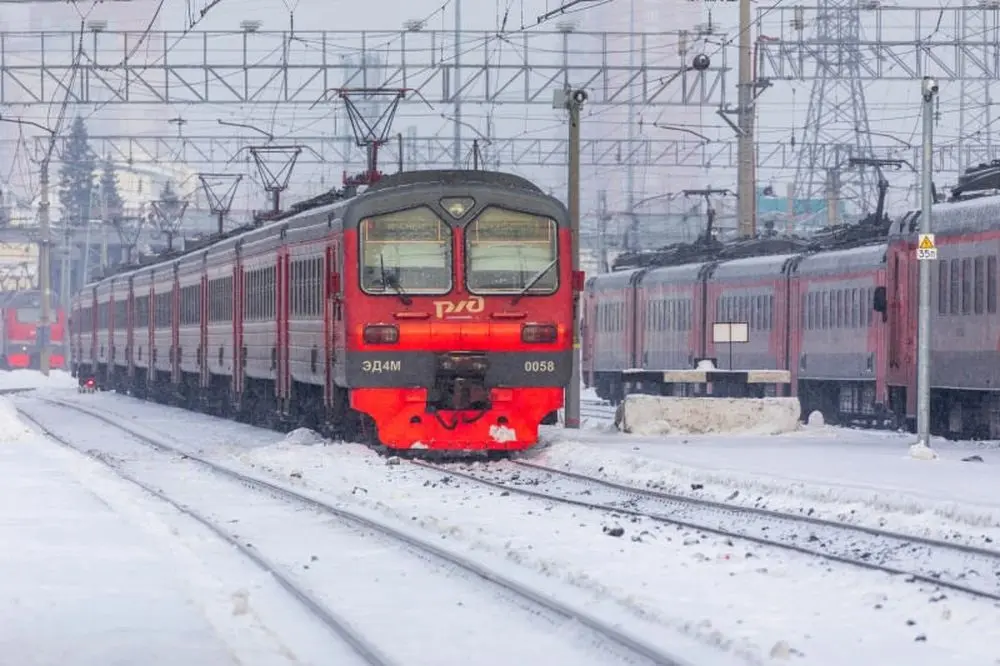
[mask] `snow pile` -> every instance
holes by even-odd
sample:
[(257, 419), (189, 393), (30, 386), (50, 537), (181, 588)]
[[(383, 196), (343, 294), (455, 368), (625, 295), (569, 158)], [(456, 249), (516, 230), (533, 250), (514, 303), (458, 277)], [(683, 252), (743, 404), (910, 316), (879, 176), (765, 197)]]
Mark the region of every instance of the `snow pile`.
[(10, 443), (22, 441), (25, 437), (30, 435), (31, 431), (21, 420), (14, 406), (9, 400), (0, 396), (0, 443)]
[(74, 388), (78, 387), (78, 381), (70, 373), (59, 370), (53, 370), (48, 377), (35, 370), (14, 370), (12, 371), (0, 372), (0, 390), (11, 390), (45, 388)]
[(910, 446), (909, 451), (909, 457), (919, 460), (933, 460), (938, 459), (937, 453), (923, 442), (918, 442)]
[(284, 444), (295, 445), (312, 445), (321, 444), (326, 441), (319, 433), (307, 428), (297, 428), (287, 434), (283, 440)]
[(800, 406), (797, 398), (770, 398), (756, 399), (734, 398), (681, 398), (640, 395), (629, 395), (619, 407), (615, 419), (616, 426), (624, 432), (641, 435), (724, 433), (749, 432), (765, 435), (772, 435), (790, 432), (799, 428)]

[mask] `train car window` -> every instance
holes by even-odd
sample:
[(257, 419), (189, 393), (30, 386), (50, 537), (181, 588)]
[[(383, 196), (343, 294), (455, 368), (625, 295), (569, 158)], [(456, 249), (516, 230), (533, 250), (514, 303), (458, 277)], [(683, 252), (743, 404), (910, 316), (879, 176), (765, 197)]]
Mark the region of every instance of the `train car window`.
[(961, 268), (962, 272), (962, 314), (970, 314), (972, 303), (972, 260), (967, 258), (962, 260)]
[(774, 325), (774, 316), (773, 312), (774, 298), (774, 294), (770, 294), (766, 297), (765, 310), (765, 330), (772, 330)]
[(418, 207), (362, 220), (360, 231), (361, 255), (361, 287), (366, 293), (394, 295), (401, 291), (405, 294), (443, 294), (452, 290), (452, 230), (429, 207)]
[(119, 301), (115, 301), (114, 314), (114, 325), (115, 329), (123, 329), (127, 327), (127, 302), (123, 300)]
[(850, 328), (859, 328), (860, 322), (860, 317), (861, 303), (859, 297), (858, 288), (854, 288), (850, 290), (851, 306), (850, 304), (851, 315)]
[(40, 308), (19, 308), (15, 308), (17, 322), (28, 324), (37, 324), (40, 320)]
[(148, 328), (149, 324), (149, 296), (141, 296), (135, 299), (135, 318), (134, 327), (139, 328)]
[(986, 292), (987, 312), (994, 315), (997, 311), (997, 257), (993, 256), (988, 256), (986, 264)]
[(800, 324), (801, 328), (806, 329), (808, 328), (808, 294), (802, 294), (800, 297)]
[(821, 304), (820, 308), (821, 316), (821, 328), (825, 329), (829, 328), (830, 322), (830, 300), (828, 291), (824, 290), (821, 294)]
[(843, 328), (845, 324), (845, 294), (843, 289), (841, 289), (836, 291), (837, 305), (837, 328)]
[(484, 293), (518, 293), (526, 289), (526, 293), (542, 295), (554, 293), (558, 287), (559, 279), (556, 222), (547, 218), (489, 206), (465, 228), (466, 266), (466, 281), (470, 291)]
[(935, 262), (935, 268), (938, 273), (938, 315), (946, 315), (948, 312), (948, 297), (949, 289), (947, 264), (944, 262)]
[(960, 271), (958, 258), (950, 260), (950, 288), (949, 311), (951, 315), (955, 315), (959, 314), (961, 291)]
[(973, 306), (975, 314), (983, 314), (985, 306), (985, 257), (980, 256), (975, 258), (974, 263), (974, 283)]

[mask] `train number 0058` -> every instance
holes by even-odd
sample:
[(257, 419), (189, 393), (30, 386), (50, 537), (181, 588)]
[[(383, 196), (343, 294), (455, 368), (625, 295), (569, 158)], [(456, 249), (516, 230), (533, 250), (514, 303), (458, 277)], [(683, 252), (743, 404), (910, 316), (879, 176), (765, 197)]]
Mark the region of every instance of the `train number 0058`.
[(550, 373), (555, 371), (556, 365), (554, 361), (526, 361), (524, 364), (524, 368), (525, 372), (534, 373)]

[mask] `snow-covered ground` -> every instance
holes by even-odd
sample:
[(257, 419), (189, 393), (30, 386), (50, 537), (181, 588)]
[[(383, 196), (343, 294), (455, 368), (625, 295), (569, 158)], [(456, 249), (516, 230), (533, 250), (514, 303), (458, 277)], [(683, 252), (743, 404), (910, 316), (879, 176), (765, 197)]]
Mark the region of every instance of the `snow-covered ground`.
[[(299, 433), (286, 436), (112, 395), (81, 395), (66, 391), (65, 398), (110, 411), (202, 451), (398, 519), (544, 573), (563, 584), (591, 590), (631, 612), (761, 662), (792, 660), (805, 664), (1000, 664), (1000, 642), (991, 639), (1000, 611), (996, 606), (884, 576), (767, 548), (504, 494), (405, 464), (392, 465), (361, 446), (317, 443)], [(935, 461), (918, 461), (906, 456), (907, 437), (822, 428), (776, 437), (632, 437), (610, 432), (545, 430), (546, 443), (533, 455), (536, 461), (607, 474), (621, 481), (730, 496), (782, 508), (855, 511), (877, 521), (879, 514), (915, 521), (909, 527), (960, 528), (989, 523), (996, 501), (990, 449), (977, 450), (987, 463), (961, 463), (956, 457), (974, 452), (958, 446)], [(623, 526), (623, 536), (611, 536), (604, 528)]]
[(37, 371), (31, 370), (17, 369), (19, 370), (10, 370), (0, 371), (0, 390), (32, 389), (45, 388), (75, 388), (78, 384), (77, 380), (69, 373), (61, 370), (52, 370), (48, 377)]
[(636, 485), (717, 500), (787, 511), (807, 511), (819, 516), (940, 538), (958, 538), (981, 545), (1000, 542), (1000, 484), (996, 483), (1000, 452), (996, 442), (952, 442), (936, 438), (932, 442), (939, 457), (935, 460), (916, 460), (907, 453), (914, 436), (902, 433), (854, 430), (825, 426), (806, 426), (796, 432), (767, 437), (749, 435), (648, 437), (620, 435), (609, 426), (573, 432), (548, 427), (542, 435), (543, 443), (531, 453), (533, 461)]
[[(332, 656), (351, 658), (327, 640), (311, 644), (304, 628), (310, 620), (284, 599), (267, 577), (234, 555), (231, 549), (89, 459), (59, 447), (30, 432), (18, 418), (7, 399), (0, 399), (0, 569), (0, 663), (13, 665), (64, 666), (105, 666), (115, 664), (217, 666), (226, 665), (324, 663)], [(271, 610), (268, 616), (257, 612), (257, 605)]]

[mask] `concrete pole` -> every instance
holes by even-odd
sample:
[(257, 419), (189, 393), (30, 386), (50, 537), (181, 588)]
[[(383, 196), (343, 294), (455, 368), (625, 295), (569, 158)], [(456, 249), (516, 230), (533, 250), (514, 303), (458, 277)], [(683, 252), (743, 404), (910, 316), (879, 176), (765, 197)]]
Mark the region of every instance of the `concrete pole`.
[(752, 67), (752, 43), (751, 0), (740, 0), (739, 15), (739, 38), (738, 43), (739, 55), (738, 114), (738, 192), (738, 228), (740, 237), (753, 237), (756, 233), (756, 223), (757, 203), (756, 198), (754, 116), (754, 85)]
[(48, 376), (50, 369), (50, 355), (49, 348), (51, 336), (51, 276), (50, 272), (51, 260), (51, 241), (49, 211), (49, 172), (50, 160), (48, 156), (41, 163), (39, 217), (40, 237), (39, 260), (39, 285), (42, 299), (40, 321), (38, 332), (37, 341), (40, 345), (40, 369), (43, 375)]
[[(586, 92), (581, 90), (570, 91), (566, 89), (565, 106), (569, 112), (569, 143), (568, 150), (569, 164), (568, 187), (568, 209), (571, 226), (571, 244), (572, 267), (574, 278), (580, 271), (580, 130), (581, 109), (587, 98)], [(573, 301), (573, 330), (572, 371), (569, 385), (566, 390), (565, 427), (575, 429), (580, 427), (581, 372), (580, 363), (581, 338), (580, 323), (580, 294), (574, 288)]]
[[(917, 398), (917, 419), (918, 445), (930, 446), (930, 349), (931, 327), (931, 273), (932, 265), (930, 260), (920, 260), (919, 265), (918, 355)], [(920, 234), (932, 234), (932, 177), (934, 102), (938, 92), (936, 80), (926, 76), (922, 82), (923, 111), (922, 168)]]
[(70, 369), (72, 361), (71, 354), (71, 335), (68, 327), (70, 308), (70, 296), (72, 289), (72, 249), (70, 227), (64, 220), (64, 240), (61, 276), (61, 308), (63, 312), (64, 320), (63, 343), (63, 354), (65, 362), (65, 369)]

